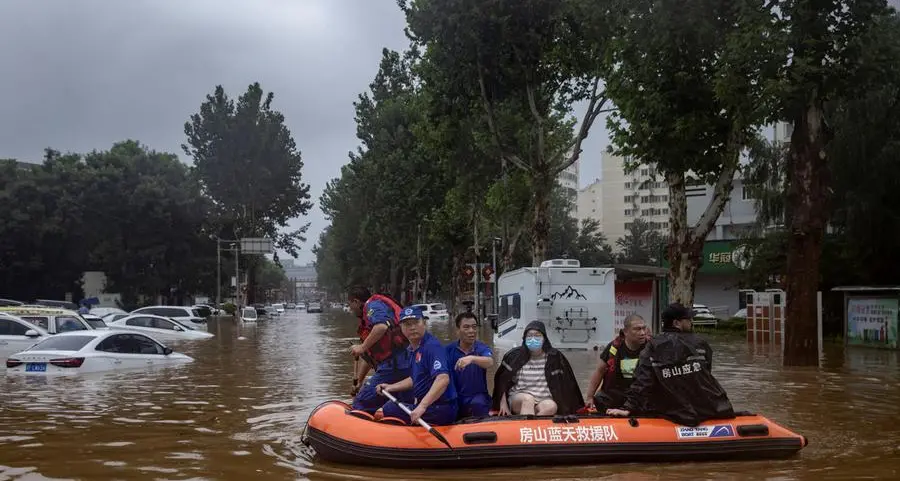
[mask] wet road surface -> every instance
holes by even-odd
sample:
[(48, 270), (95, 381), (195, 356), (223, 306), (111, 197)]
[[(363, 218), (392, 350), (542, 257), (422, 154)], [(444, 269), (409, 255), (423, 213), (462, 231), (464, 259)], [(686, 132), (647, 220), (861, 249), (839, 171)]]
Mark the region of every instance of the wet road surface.
[[(716, 463), (644, 464), (454, 471), (416, 471), (373, 469), (335, 465), (320, 461), (299, 441), (309, 411), (321, 402), (331, 399), (349, 400), (351, 360), (347, 352), (355, 333), (355, 320), (347, 313), (310, 314), (289, 311), (288, 315), (255, 324), (236, 325), (233, 321), (211, 322), (208, 329), (218, 336), (210, 340), (166, 343), (196, 359), (193, 364), (172, 368), (130, 371), (68, 379), (8, 378), (0, 367), (0, 480), (196, 480), (369, 479), (382, 480), (427, 479), (431, 481), (469, 479), (567, 479), (652, 480), (656, 479), (781, 480), (900, 479), (900, 373), (897, 353), (855, 349), (844, 353), (839, 346), (826, 345), (826, 359), (822, 368), (782, 368), (777, 354), (730, 336), (708, 336), (715, 350), (714, 371), (737, 409), (757, 412), (807, 437), (811, 443), (796, 458), (784, 461)], [(597, 353), (565, 353), (576, 370), (584, 390), (597, 358)], [(430, 327), (440, 339), (449, 340), (454, 331), (445, 322)], [(483, 330), (483, 340), (490, 343), (490, 330)]]

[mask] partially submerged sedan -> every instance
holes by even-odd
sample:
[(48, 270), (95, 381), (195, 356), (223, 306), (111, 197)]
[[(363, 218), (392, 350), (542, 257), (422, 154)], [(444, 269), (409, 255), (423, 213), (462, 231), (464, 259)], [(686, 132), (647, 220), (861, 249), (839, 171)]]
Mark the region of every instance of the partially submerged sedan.
[(110, 329), (135, 331), (147, 334), (163, 340), (184, 340), (207, 339), (214, 337), (211, 333), (197, 330), (188, 325), (170, 318), (155, 315), (145, 314), (133, 314), (106, 324)]
[(6, 361), (7, 375), (23, 374), (30, 375), (66, 375), (148, 367), (181, 364), (193, 361), (193, 358), (180, 353), (176, 353), (153, 338), (140, 333), (109, 330), (87, 330), (83, 331), (63, 333), (48, 337), (26, 350), (12, 354)]

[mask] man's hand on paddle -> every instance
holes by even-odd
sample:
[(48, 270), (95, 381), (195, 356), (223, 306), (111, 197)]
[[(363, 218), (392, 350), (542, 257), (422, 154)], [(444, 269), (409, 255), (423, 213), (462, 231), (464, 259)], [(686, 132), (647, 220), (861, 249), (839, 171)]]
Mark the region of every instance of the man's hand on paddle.
[(410, 423), (415, 425), (425, 412), (425, 407), (419, 406), (412, 410), (410, 417)]
[(358, 358), (365, 353), (365, 351), (362, 345), (363, 344), (357, 344), (352, 346), (351, 345), (350, 351), (354, 358)]
[(625, 417), (629, 416), (630, 414), (631, 413), (627, 410), (619, 409), (606, 409), (606, 414), (610, 416)]
[(393, 385), (387, 383), (383, 383), (376, 386), (376, 394), (381, 395), (383, 395), (383, 392), (386, 391), (390, 392), (391, 391), (390, 387)]

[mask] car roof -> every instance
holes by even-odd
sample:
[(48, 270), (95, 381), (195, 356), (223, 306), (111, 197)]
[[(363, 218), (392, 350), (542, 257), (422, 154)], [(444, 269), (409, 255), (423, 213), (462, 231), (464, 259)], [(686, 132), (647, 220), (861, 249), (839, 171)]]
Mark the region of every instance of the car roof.
[(17, 321), (25, 324), (31, 328), (44, 335), (49, 335), (49, 332), (45, 329), (37, 325), (32, 322), (15, 315), (5, 312), (0, 312), (0, 317)]
[(54, 337), (79, 336), (87, 336), (97, 338), (106, 336), (112, 334), (131, 334), (132, 332), (121, 331), (111, 330), (80, 330), (76, 331), (70, 331), (59, 333), (54, 335)]
[(0, 308), (0, 312), (4, 312), (25, 315), (33, 314), (34, 315), (78, 315), (77, 311), (62, 308), (37, 306), (5, 306)]

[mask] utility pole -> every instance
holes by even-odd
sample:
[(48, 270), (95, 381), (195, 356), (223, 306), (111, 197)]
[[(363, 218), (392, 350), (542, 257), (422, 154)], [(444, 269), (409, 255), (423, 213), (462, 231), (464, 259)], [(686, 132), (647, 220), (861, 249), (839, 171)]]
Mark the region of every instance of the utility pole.
[(236, 308), (240, 309), (242, 305), (241, 300), (242, 296), (241, 287), (240, 277), (239, 262), (240, 248), (238, 244), (234, 244), (235, 262), (235, 299), (237, 304)]
[(214, 307), (218, 310), (221, 305), (221, 256), (220, 243), (218, 238), (216, 238), (217, 264), (217, 272), (216, 299), (216, 303)]
[(493, 287), (492, 291), (493, 295), (493, 302), (492, 302), (495, 315), (499, 315), (499, 304), (498, 279), (498, 274), (496, 260), (496, 248), (497, 244), (501, 239), (494, 236), (492, 243), (492, 251)]
[(478, 246), (478, 236), (477, 211), (473, 219), (473, 231), (474, 243), (473, 247), (475, 260), (474, 277), (473, 276), (474, 288), (474, 304), (473, 304), (475, 315), (480, 317), (480, 313), (479, 309), (480, 305), (479, 298), (479, 279), (480, 273), (478, 257), (479, 257)]

